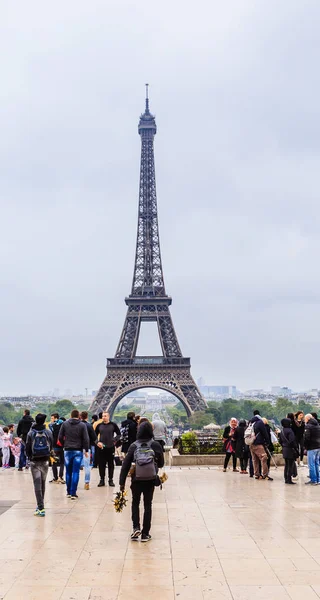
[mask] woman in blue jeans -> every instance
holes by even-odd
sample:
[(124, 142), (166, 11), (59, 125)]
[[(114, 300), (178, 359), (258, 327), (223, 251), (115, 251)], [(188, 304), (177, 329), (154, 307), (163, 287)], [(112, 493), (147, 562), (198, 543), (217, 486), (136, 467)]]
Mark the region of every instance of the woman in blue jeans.
[(97, 440), (97, 436), (93, 427), (88, 421), (88, 411), (82, 411), (80, 415), (82, 421), (86, 426), (89, 437), (90, 449), (87, 456), (85, 452), (83, 452), (83, 456), (82, 465), (84, 467), (85, 475), (85, 480), (84, 489), (89, 491), (90, 487), (90, 479), (92, 462), (94, 453), (95, 445)]

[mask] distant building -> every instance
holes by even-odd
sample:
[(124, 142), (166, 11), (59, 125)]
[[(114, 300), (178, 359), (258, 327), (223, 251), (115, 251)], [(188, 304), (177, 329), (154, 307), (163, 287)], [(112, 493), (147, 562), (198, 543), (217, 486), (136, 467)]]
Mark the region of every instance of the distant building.
[(292, 393), (292, 390), (289, 388), (285, 386), (285, 387), (276, 386), (272, 386), (271, 389), (271, 394), (280, 397), (291, 397)]
[(230, 398), (236, 398), (238, 394), (236, 386), (208, 386), (200, 386), (200, 390), (204, 397), (209, 398), (215, 398), (219, 399)]

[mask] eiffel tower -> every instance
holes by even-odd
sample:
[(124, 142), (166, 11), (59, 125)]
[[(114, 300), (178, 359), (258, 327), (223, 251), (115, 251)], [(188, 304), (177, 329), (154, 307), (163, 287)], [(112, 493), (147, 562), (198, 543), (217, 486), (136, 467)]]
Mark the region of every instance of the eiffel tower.
[[(194, 411), (206, 409), (206, 403), (190, 373), (190, 358), (183, 357), (173, 324), (169, 308), (173, 300), (166, 294), (164, 282), (159, 238), (154, 155), (154, 137), (157, 131), (155, 118), (149, 111), (148, 83), (146, 86), (145, 112), (141, 115), (137, 131), (141, 137), (141, 156), (137, 238), (134, 270), (131, 294), (125, 300), (127, 312), (119, 343), (114, 358), (107, 359), (107, 374), (90, 408), (91, 411), (99, 412), (103, 409), (112, 414), (119, 401), (132, 391), (146, 387), (158, 388), (171, 393), (182, 402), (189, 417)], [(157, 323), (162, 352), (162, 356), (136, 356), (137, 348), (142, 321), (153, 321)]]

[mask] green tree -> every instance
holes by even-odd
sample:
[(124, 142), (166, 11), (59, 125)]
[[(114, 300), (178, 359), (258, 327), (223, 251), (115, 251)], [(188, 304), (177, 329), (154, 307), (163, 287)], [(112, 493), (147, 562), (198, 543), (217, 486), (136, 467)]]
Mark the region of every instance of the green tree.
[(72, 410), (75, 409), (75, 405), (69, 400), (68, 399), (64, 399), (62, 400), (58, 400), (54, 406), (53, 404), (54, 409), (50, 412), (58, 412), (60, 416), (67, 417), (69, 417)]

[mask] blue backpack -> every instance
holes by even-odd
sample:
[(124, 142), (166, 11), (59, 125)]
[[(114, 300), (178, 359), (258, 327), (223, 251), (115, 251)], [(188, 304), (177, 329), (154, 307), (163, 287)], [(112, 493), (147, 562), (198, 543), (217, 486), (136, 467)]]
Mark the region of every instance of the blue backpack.
[(50, 448), (49, 439), (46, 433), (46, 430), (38, 431), (33, 429), (32, 434), (32, 457), (37, 458), (49, 458), (50, 454)]

